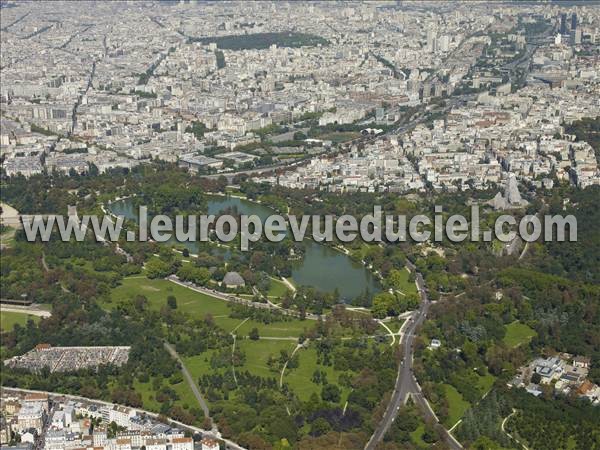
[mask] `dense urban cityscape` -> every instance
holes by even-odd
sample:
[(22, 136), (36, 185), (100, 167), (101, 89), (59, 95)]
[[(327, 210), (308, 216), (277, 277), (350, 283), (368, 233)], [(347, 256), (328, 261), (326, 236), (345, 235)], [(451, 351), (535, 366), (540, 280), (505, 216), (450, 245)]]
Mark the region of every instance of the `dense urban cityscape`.
[[(600, 3), (593, 1), (264, 1), (242, 2), (189, 0), (58, 1), (0, 0), (1, 340), (0, 445), (17, 450), (89, 450), (482, 449), (600, 449)], [(253, 240), (247, 252), (218, 237), (213, 227), (205, 241), (105, 239), (84, 227), (83, 239), (27, 239), (23, 228), (33, 215), (104, 216), (113, 223), (121, 216), (127, 232), (141, 231), (140, 205), (152, 215), (219, 215), (299, 215), (366, 216), (376, 205), (389, 215), (463, 214), (491, 232), (502, 213), (516, 222), (549, 214), (573, 217), (576, 242), (482, 239), (434, 242), (293, 239), (287, 231), (280, 241)]]

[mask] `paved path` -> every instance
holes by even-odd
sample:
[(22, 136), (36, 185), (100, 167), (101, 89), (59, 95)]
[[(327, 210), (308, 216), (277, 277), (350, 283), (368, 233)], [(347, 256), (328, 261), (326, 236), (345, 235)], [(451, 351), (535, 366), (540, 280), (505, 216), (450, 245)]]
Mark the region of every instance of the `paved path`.
[[(45, 272), (49, 272), (50, 270), (45, 258), (46, 257), (45, 252), (42, 252), (42, 256), (41, 261), (42, 266)], [(62, 291), (66, 293), (70, 293), (70, 292), (64, 285), (60, 284), (60, 287)]]
[(51, 317), (51, 312), (47, 310), (41, 309), (34, 306), (29, 306), (29, 307), (13, 305), (1, 304), (0, 309), (1, 312), (10, 312), (27, 314), (40, 317), (45, 318)]
[[(300, 313), (297, 311), (281, 307), (272, 303), (265, 303), (257, 302), (239, 297), (232, 294), (225, 293), (181, 281), (176, 275), (171, 275), (166, 278), (167, 280), (186, 288), (217, 298), (224, 301), (241, 304), (244, 304), (251, 307), (274, 310), (280, 311), (283, 314), (295, 317), (299, 317)], [(310, 313), (306, 313), (305, 318), (311, 320), (325, 319), (325, 316)]]
[(235, 369), (235, 365), (233, 359), (235, 354), (235, 350), (237, 338), (237, 336), (235, 333), (244, 323), (250, 319), (250, 317), (248, 317), (245, 319), (234, 328), (230, 333), (233, 339), (232, 350), (231, 354), (232, 362), (232, 371), (234, 379), (237, 387), (238, 383)]
[(511, 417), (517, 413), (517, 409), (513, 409), (511, 413), (505, 418), (503, 420), (501, 424), (501, 430), (511, 439), (517, 443), (522, 446), (523, 449), (528, 450), (530, 449), (512, 435), (508, 432), (506, 431), (505, 427), (507, 422)]
[(296, 288), (287, 278), (283, 277), (281, 277), (281, 279), (291, 291), (296, 292)]
[(181, 367), (181, 370), (186, 380), (204, 413), (205, 417), (209, 418), (213, 424), (213, 430), (216, 430), (216, 427), (212, 421), (212, 418), (210, 417), (208, 405), (200, 392), (196, 383), (178, 354), (173, 346), (165, 341), (164, 345), (166, 349), (173, 358), (177, 360)]
[(283, 384), (283, 379), (284, 373), (290, 360), (293, 358), (297, 351), (304, 347), (304, 346), (308, 344), (309, 340), (310, 339), (306, 339), (302, 344), (297, 344), (297, 345), (288, 359), (285, 363), (281, 371), (280, 378), (279, 387), (282, 388)]
[(396, 336), (393, 332), (385, 323), (380, 320), (377, 320), (377, 321), (380, 325), (386, 329), (389, 334), (390, 337), (391, 335), (392, 340), (390, 344), (390, 346), (392, 346), (394, 345), (396, 340)]

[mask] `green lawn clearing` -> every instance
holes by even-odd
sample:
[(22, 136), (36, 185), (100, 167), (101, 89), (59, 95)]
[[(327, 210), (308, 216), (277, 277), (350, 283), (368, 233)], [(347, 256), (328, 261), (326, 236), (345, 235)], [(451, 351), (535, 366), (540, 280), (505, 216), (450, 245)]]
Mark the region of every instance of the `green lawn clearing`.
[(41, 317), (32, 315), (25, 313), (16, 312), (0, 311), (0, 329), (3, 331), (9, 331), (13, 329), (16, 324), (18, 324), (25, 327), (29, 319), (33, 320), (35, 322), (40, 321)]
[(506, 330), (506, 333), (503, 340), (506, 345), (510, 347), (517, 347), (530, 341), (533, 337), (537, 335), (535, 331), (528, 326), (518, 321), (515, 321), (505, 326)]
[(470, 403), (463, 399), (462, 395), (454, 388), (454, 386), (448, 384), (444, 384), (445, 393), (448, 404), (448, 417), (445, 422), (445, 425), (449, 428), (453, 426), (457, 421), (461, 419), (464, 414), (470, 407)]

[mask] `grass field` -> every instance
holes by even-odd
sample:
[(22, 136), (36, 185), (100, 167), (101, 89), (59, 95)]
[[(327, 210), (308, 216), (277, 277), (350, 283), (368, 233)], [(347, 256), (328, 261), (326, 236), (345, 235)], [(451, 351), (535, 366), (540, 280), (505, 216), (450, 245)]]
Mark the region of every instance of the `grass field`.
[(468, 408), (470, 407), (470, 403), (464, 400), (461, 394), (452, 386), (448, 384), (444, 384), (445, 394), (449, 405), (448, 410), (448, 417), (445, 422), (446, 427), (451, 427), (459, 420), (460, 420)]
[(238, 371), (248, 370), (250, 373), (267, 378), (271, 377), (279, 380), (280, 375), (280, 371), (274, 372), (269, 369), (267, 362), (270, 356), (278, 358), (281, 350), (286, 350), (290, 356), (296, 346), (296, 342), (292, 341), (260, 340), (256, 341), (246, 339), (237, 341), (237, 347), (246, 354), (246, 358), (244, 366), (235, 368)]
[[(244, 339), (237, 341), (236, 346), (244, 352), (246, 356), (244, 365), (236, 367), (236, 372), (240, 373), (247, 370), (251, 374), (267, 378), (273, 378), (279, 381), (280, 371), (273, 371), (268, 367), (267, 362), (270, 356), (279, 357), (281, 350), (286, 350), (290, 355), (297, 343), (293, 341), (265, 340), (255, 341)], [(202, 354), (190, 357), (183, 358), (185, 366), (192, 375), (194, 381), (198, 381), (203, 375), (207, 375), (214, 372), (210, 364), (211, 357), (214, 350), (210, 350)], [(204, 391), (204, 387), (200, 385), (201, 390)]]
[(0, 328), (3, 331), (7, 331), (11, 330), (17, 324), (24, 326), (26, 325), (29, 319), (31, 319), (35, 322), (39, 321), (41, 318), (37, 316), (31, 315), (24, 313), (2, 311), (0, 313)]
[(287, 291), (288, 291), (288, 287), (280, 280), (274, 279), (276, 278), (271, 278), (271, 285), (267, 295), (270, 297), (272, 296), (275, 297), (279, 297), (277, 298), (284, 296)]
[(427, 443), (423, 440), (423, 435), (425, 431), (425, 426), (424, 424), (420, 424), (417, 429), (410, 433), (411, 442), (418, 448), (427, 448), (429, 447)]
[[(386, 324), (394, 333), (398, 333), (400, 330), (405, 321), (406, 320), (397, 319), (393, 319), (387, 323)], [(397, 339), (399, 339), (398, 336)]]
[[(151, 279), (141, 276), (135, 276), (124, 279), (121, 286), (114, 289), (111, 296), (113, 302), (103, 304), (104, 308), (111, 309), (115, 307), (121, 302), (127, 301), (140, 294), (146, 297), (151, 308), (158, 310), (166, 304), (166, 300), (169, 295), (175, 296), (178, 309), (196, 318), (204, 318), (207, 314), (211, 314), (218, 325), (227, 331), (231, 332), (242, 323), (243, 319), (229, 318), (230, 310), (227, 302), (211, 296), (201, 293), (162, 279)], [(252, 320), (245, 321), (236, 331), (237, 336), (247, 336), (251, 329), (257, 327), (260, 337), (297, 337), (305, 330), (314, 326), (314, 321), (307, 320), (291, 319), (270, 324), (266, 324)]]
[(317, 138), (323, 140), (330, 140), (335, 143), (344, 142), (352, 140), (360, 137), (360, 132), (355, 132), (349, 131), (351, 132), (332, 132), (319, 135)]
[(494, 383), (496, 378), (488, 372), (484, 376), (480, 376), (478, 382), (478, 387), (482, 390), (484, 394), (488, 392), (491, 388)]
[[(246, 370), (252, 374), (267, 378), (275, 378), (279, 384), (280, 370), (271, 370), (267, 363), (270, 357), (279, 358), (280, 352), (284, 349), (290, 356), (298, 343), (294, 341), (266, 340), (253, 341), (248, 339), (237, 340), (236, 346), (246, 354), (244, 365), (235, 369), (239, 373)], [(310, 346), (299, 350), (296, 354), (299, 360), (299, 367), (285, 370), (283, 381), (303, 400), (307, 401), (314, 392), (320, 397), (322, 386), (311, 381), (313, 374), (317, 368), (326, 373), (328, 381), (337, 383), (339, 376), (342, 372), (336, 371), (330, 366), (318, 365), (316, 349)], [(210, 366), (211, 350), (201, 355), (184, 358), (184, 363), (196, 381), (203, 375), (209, 374), (214, 371)], [(341, 404), (345, 403), (350, 390), (342, 387)]]
[(400, 271), (402, 277), (401, 284), (399, 290), (405, 294), (417, 294), (417, 289), (414, 281), (409, 281), (410, 273), (408, 270), (404, 269)]
[(309, 345), (309, 347), (301, 349), (296, 353), (299, 359), (299, 367), (286, 370), (283, 380), (287, 383), (298, 396), (302, 400), (306, 401), (310, 399), (311, 395), (315, 393), (320, 397), (322, 388), (322, 384), (316, 384), (312, 382), (312, 377), (314, 372), (317, 368), (321, 371), (326, 373), (328, 382), (337, 384), (341, 391), (341, 398), (340, 405), (344, 404), (351, 390), (338, 384), (338, 379), (343, 372), (334, 370), (332, 366), (326, 366), (317, 364), (317, 353), (315, 348)]
[(190, 357), (182, 357), (183, 362), (188, 370), (192, 375), (195, 381), (197, 382), (200, 376), (208, 374), (214, 372), (210, 365), (210, 361), (212, 354), (215, 350), (208, 350), (202, 354)]
[[(290, 356), (297, 344), (297, 337), (306, 330), (314, 326), (315, 321), (294, 319), (267, 324), (255, 321), (229, 317), (230, 309), (227, 302), (162, 279), (152, 280), (142, 276), (124, 278), (122, 285), (112, 290), (111, 301), (102, 306), (107, 309), (115, 308), (119, 303), (129, 301), (135, 296), (141, 294), (146, 297), (150, 308), (159, 309), (166, 305), (167, 296), (171, 295), (175, 296), (179, 310), (198, 318), (211, 314), (218, 325), (230, 333), (234, 331), (238, 337), (236, 346), (246, 354), (244, 365), (235, 369), (238, 373), (245, 370), (262, 377), (274, 378), (279, 382), (280, 370), (271, 370), (267, 363), (270, 357), (279, 358), (281, 350), (286, 350)], [(312, 393), (321, 394), (322, 385), (313, 383), (311, 379), (314, 372), (317, 367), (326, 373), (328, 381), (337, 383), (341, 371), (334, 371), (332, 367), (317, 365), (316, 349), (310, 346), (298, 351), (299, 367), (286, 370), (283, 381), (303, 400), (308, 400)], [(196, 382), (202, 375), (214, 372), (209, 363), (214, 350), (210, 350), (200, 355), (184, 358), (184, 362)], [(145, 403), (156, 409), (159, 405), (153, 400), (150, 385), (137, 382), (136, 388), (142, 395)], [(255, 341), (245, 338), (255, 326), (259, 331), (260, 339)], [(345, 402), (349, 392), (347, 388), (342, 390), (341, 405)], [(182, 399), (191, 397), (188, 392), (185, 397), (181, 395)]]
[(211, 314), (214, 316), (225, 315), (229, 315), (229, 309), (227, 303), (216, 298), (200, 293), (191, 290), (166, 280), (160, 279), (150, 279), (139, 275), (123, 279), (122, 284), (113, 290), (111, 296), (112, 302), (103, 304), (107, 309), (111, 309), (115, 307), (121, 302), (129, 301), (137, 295), (144, 295), (148, 300), (150, 308), (159, 309), (166, 304), (166, 300), (169, 295), (175, 296), (177, 300), (177, 305), (178, 309), (191, 315), (197, 318), (202, 318), (207, 314)]
[(532, 329), (528, 326), (518, 321), (515, 321), (505, 326), (506, 330), (506, 334), (503, 340), (506, 345), (510, 347), (517, 347), (530, 341), (537, 333)]
[[(160, 412), (160, 408), (161, 404), (154, 399), (155, 392), (153, 391), (152, 382), (143, 383), (136, 379), (134, 382), (134, 389), (141, 394), (144, 406), (145, 409), (156, 412)], [(188, 406), (188, 407), (197, 408), (198, 406), (197, 402), (190, 388), (184, 380), (183, 382), (173, 385), (167, 385), (171, 388), (178, 394), (179, 398), (175, 403), (176, 404), (183, 407)]]

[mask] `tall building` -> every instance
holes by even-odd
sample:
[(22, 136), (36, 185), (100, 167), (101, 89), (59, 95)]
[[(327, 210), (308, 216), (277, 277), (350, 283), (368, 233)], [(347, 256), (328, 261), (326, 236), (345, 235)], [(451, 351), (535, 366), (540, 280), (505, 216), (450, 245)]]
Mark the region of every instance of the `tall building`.
[(577, 27), (577, 17), (576, 13), (572, 13), (571, 20), (571, 31), (575, 31)]
[(430, 29), (427, 32), (427, 50), (431, 52), (435, 52), (436, 48), (436, 33), (434, 30)]
[(560, 34), (566, 34), (566, 28), (567, 15), (566, 13), (562, 13), (560, 17)]
[(440, 51), (444, 52), (448, 52), (449, 51), (449, 47), (450, 39), (448, 35), (444, 35), (440, 37), (438, 46)]

